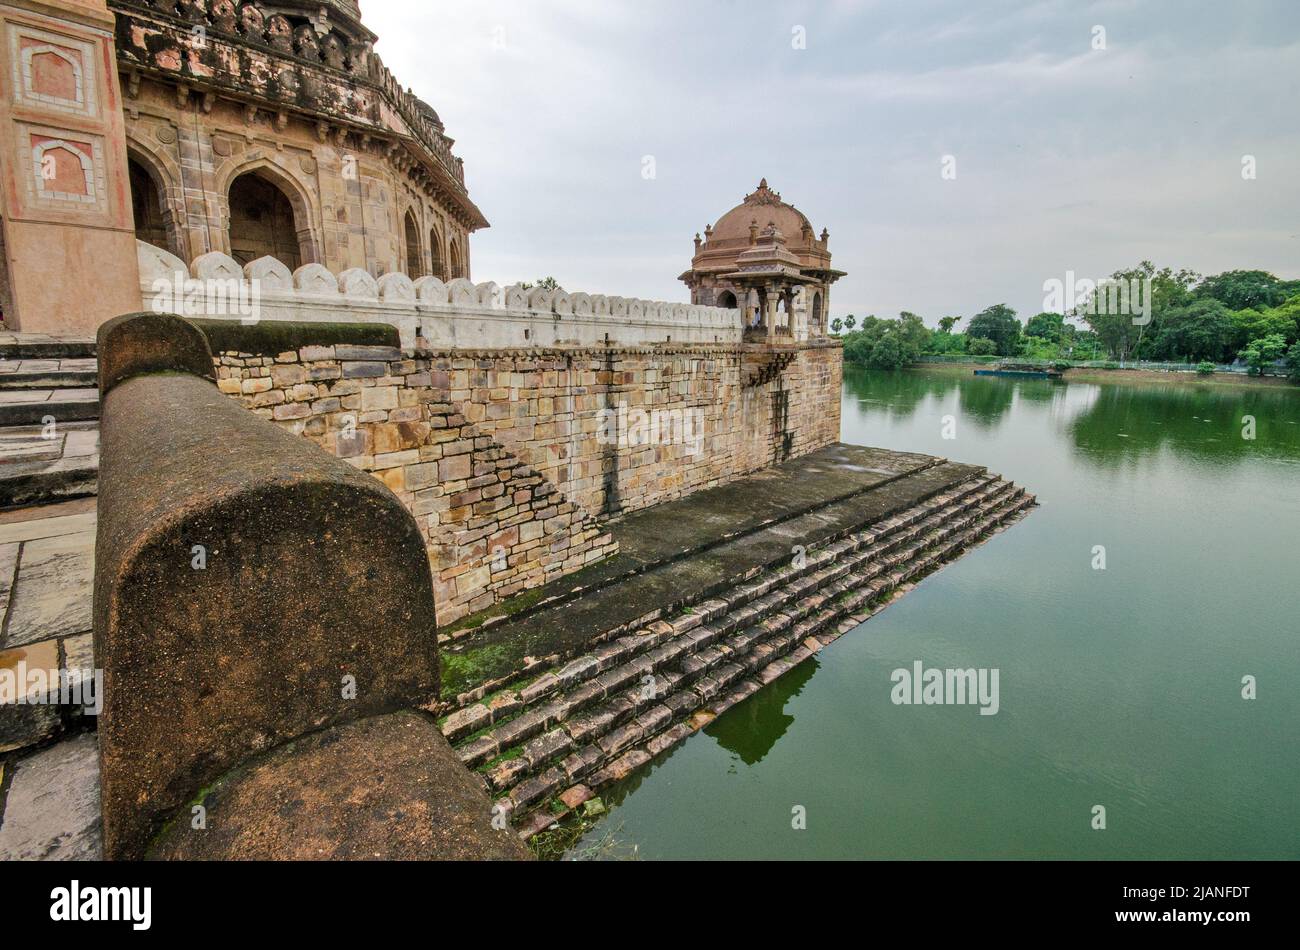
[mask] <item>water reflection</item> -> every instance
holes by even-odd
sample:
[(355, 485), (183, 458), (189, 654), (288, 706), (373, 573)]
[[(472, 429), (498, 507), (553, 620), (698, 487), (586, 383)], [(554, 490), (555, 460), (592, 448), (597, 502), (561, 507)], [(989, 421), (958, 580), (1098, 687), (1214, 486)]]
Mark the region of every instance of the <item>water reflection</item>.
[(1111, 467), (1171, 450), (1182, 456), (1202, 462), (1233, 463), (1263, 457), (1293, 459), (1300, 455), (1300, 391), (1271, 388), (1238, 388), (1204, 389), (1173, 384), (1166, 386), (1101, 385), (1096, 399), (1069, 422), (1068, 430), (1078, 454), (1096, 464)]
[(922, 411), (938, 416), (955, 410), (986, 433), (999, 427), (1016, 404), (1046, 409), (1078, 459), (1106, 468), (1119, 467), (1169, 451), (1200, 461), (1229, 464), (1262, 457), (1293, 460), (1300, 456), (1300, 387), (1200, 386), (1180, 382), (1158, 383), (1063, 383), (1058, 381), (975, 376), (951, 372), (918, 370), (889, 373), (849, 367), (844, 372), (845, 389), (868, 411), (886, 413), (892, 421), (905, 420)]
[(786, 702), (800, 694), (817, 669), (817, 658), (813, 656), (795, 667), (747, 700), (729, 710), (705, 728), (704, 732), (747, 765), (755, 765), (765, 757), (794, 722), (794, 717), (785, 712)]

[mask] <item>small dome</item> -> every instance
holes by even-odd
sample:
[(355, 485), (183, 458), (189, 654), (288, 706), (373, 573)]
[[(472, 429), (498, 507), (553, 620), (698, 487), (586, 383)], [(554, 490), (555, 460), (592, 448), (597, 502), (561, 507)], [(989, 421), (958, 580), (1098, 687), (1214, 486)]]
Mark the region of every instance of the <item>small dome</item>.
[(428, 103), (417, 97), (415, 103), (417, 110), (440, 131), (444, 130), (444, 126), (435, 110)]
[(764, 177), (760, 182), (756, 190), (745, 197), (742, 203), (724, 214), (713, 227), (709, 240), (716, 241), (742, 239), (748, 243), (751, 224), (757, 224), (760, 231), (773, 223), (787, 238), (800, 235), (806, 226), (811, 231), (811, 224), (805, 215), (792, 206), (782, 201), (780, 194), (770, 189)]

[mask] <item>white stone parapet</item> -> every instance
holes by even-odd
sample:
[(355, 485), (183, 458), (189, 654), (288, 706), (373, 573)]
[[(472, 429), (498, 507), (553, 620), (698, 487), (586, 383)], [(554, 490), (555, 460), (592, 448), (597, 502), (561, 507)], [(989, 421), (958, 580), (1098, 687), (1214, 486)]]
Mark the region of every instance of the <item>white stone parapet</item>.
[(461, 277), (445, 283), (431, 276), (413, 280), (397, 271), (375, 279), (364, 269), (352, 268), (336, 275), (320, 264), (306, 264), (293, 271), (269, 255), (242, 267), (232, 258), (219, 252), (204, 253), (189, 265), (161, 248), (137, 240), (142, 309), (176, 312), (183, 316), (251, 322), (258, 320), (388, 323), (398, 328), (403, 348), (413, 350), (418, 334), (430, 347), (477, 349), (682, 343), (741, 343), (742, 323), (740, 310), (512, 285), (503, 288), (493, 282), (474, 283)]

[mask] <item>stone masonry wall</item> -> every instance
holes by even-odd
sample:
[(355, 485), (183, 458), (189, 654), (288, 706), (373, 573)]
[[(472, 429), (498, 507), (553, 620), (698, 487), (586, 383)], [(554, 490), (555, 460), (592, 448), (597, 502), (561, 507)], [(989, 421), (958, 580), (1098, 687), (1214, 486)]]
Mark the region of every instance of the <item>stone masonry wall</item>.
[[(690, 346), (550, 351), (539, 354), (481, 353), (476, 368), (455, 374), (448, 382), (467, 416), (514, 454), (530, 463), (585, 510), (607, 514), (642, 508), (725, 482), (787, 458), (798, 456), (839, 439), (840, 348), (814, 345), (789, 354), (780, 374), (758, 386), (750, 383), (770, 362), (771, 354), (736, 346)], [(653, 438), (640, 445), (632, 428), (640, 410), (643, 419), (675, 422), (687, 413), (695, 414), (689, 439)], [(618, 422), (622, 438), (613, 445), (601, 425)]]
[[(441, 625), (616, 553), (616, 545), (596, 520), (603, 515), (639, 508), (717, 484), (838, 439), (841, 348), (822, 344), (774, 354), (757, 347), (690, 345), (616, 349), (433, 351), (421, 347), (408, 354), (394, 346), (308, 346), (271, 356), (226, 351), (215, 356), (219, 388), (256, 413), (317, 442), (329, 451), (381, 479), (410, 507), (427, 538)], [(644, 445), (616, 428), (620, 404), (626, 420), (636, 420), (633, 411), (692, 414), (692, 428)]]

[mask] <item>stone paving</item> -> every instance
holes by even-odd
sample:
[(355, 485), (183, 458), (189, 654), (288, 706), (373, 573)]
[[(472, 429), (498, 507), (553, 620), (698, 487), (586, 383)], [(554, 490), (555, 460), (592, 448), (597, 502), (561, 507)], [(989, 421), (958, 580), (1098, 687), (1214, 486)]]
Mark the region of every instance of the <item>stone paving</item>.
[(99, 431), (97, 421), (58, 424), (52, 431), (41, 425), (0, 428), (0, 508), (4, 508), (95, 494), (99, 460)]
[[(0, 523), (0, 668), (13, 668), (21, 661), (29, 668), (78, 669), (93, 667), (91, 639), (92, 582), (96, 516), (93, 507), (88, 511)], [(47, 705), (0, 705), (0, 753), (37, 744), (58, 735), (67, 726), (58, 707)], [(39, 515), (42, 509), (32, 509), (23, 515)]]
[(93, 733), (83, 733), (0, 767), (0, 774), (10, 772), (0, 780), (3, 812), (0, 816), (0, 860), (96, 860), (102, 857), (97, 746)]
[(98, 413), (97, 362), (93, 354), (93, 342), (83, 338), (7, 333), (0, 333), (0, 509), (50, 502), (94, 494), (97, 488), (98, 452)]
[(98, 390), (90, 386), (89, 388), (20, 389), (0, 391), (0, 406), (66, 401), (71, 402), (98, 401)]
[[(91, 615), (93, 560), (96, 518), (93, 500), (84, 500), (0, 515), (0, 670), (18, 668), (18, 664), (57, 672), (92, 669)], [(98, 770), (95, 739), (80, 708), (64, 708), (47, 702), (0, 705), (0, 756), (11, 753), (0, 766), (0, 859), (73, 859), (99, 857)]]
[(93, 337), (81, 335), (56, 335), (11, 331), (0, 328), (0, 357), (13, 359), (57, 357), (84, 357), (93, 356), (96, 341)]
[(50, 358), (0, 359), (0, 389), (27, 388), (49, 388), (67, 383), (94, 387), (97, 374), (97, 359), (80, 357), (76, 358)]

